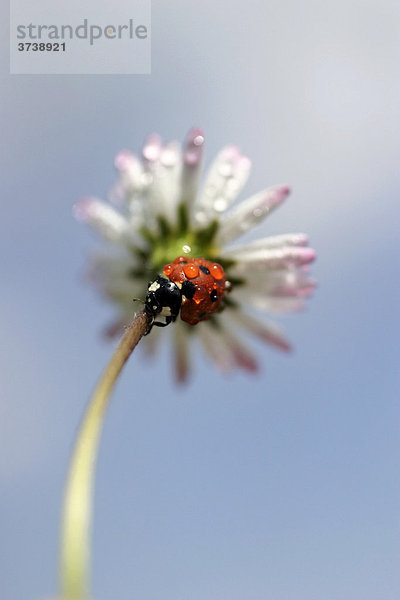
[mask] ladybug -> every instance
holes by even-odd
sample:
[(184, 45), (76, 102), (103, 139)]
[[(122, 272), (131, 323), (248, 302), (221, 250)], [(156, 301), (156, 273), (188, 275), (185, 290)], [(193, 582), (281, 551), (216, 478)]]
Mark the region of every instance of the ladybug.
[(217, 263), (201, 258), (189, 258), (180, 256), (171, 263), (164, 266), (163, 273), (167, 278), (160, 276), (148, 284), (148, 291), (145, 301), (145, 311), (154, 319), (159, 315), (165, 318), (163, 322), (153, 320), (152, 324), (163, 328), (175, 320), (180, 313), (182, 321), (194, 326), (199, 322), (210, 318), (220, 307), (226, 293), (230, 288), (230, 284), (227, 280), (222, 266)]

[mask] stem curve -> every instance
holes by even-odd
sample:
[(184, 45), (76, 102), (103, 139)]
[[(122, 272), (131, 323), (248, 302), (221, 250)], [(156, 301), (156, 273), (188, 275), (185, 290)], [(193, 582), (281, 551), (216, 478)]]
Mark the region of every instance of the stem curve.
[(110, 361), (104, 371), (89, 401), (76, 438), (68, 472), (63, 503), (60, 548), (61, 552), (60, 563), (60, 588), (62, 600), (86, 600), (89, 596), (90, 542), (95, 468), (98, 449), (106, 411), (110, 400), (110, 395), (121, 371), (132, 352), (142, 337), (150, 329), (151, 317), (142, 309), (135, 316), (123, 335)]

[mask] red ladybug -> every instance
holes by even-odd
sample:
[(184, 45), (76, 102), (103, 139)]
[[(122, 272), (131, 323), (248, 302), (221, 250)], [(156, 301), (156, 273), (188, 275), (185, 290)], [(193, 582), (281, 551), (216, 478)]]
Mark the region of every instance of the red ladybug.
[(154, 319), (159, 315), (165, 317), (165, 322), (153, 321), (154, 325), (163, 327), (176, 320), (180, 310), (182, 320), (189, 324), (194, 325), (203, 320), (210, 318), (220, 307), (226, 292), (229, 287), (223, 268), (217, 263), (201, 258), (191, 258), (180, 256), (171, 263), (164, 266), (163, 271), (168, 279), (159, 276), (149, 284), (145, 304), (146, 310)]
[(181, 289), (182, 296), (181, 319), (191, 325), (195, 325), (200, 321), (208, 319), (220, 306), (226, 291), (226, 277), (223, 268), (217, 263), (211, 262), (202, 258), (188, 258), (181, 256), (171, 263), (166, 265), (163, 270), (164, 274)]

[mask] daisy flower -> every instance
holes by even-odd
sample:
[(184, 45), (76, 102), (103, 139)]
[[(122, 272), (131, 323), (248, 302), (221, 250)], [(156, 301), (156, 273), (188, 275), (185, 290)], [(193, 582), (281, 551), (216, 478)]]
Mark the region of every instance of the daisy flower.
[[(114, 161), (119, 177), (109, 193), (109, 204), (93, 197), (85, 197), (73, 207), (76, 217), (96, 230), (107, 245), (90, 259), (89, 279), (118, 309), (117, 317), (106, 330), (108, 336), (120, 333), (133, 318), (133, 298), (145, 299), (148, 282), (163, 272), (163, 267), (180, 256), (199, 257), (221, 264), (232, 287), (224, 302), (224, 310), (192, 327), (178, 318), (172, 327), (177, 380), (185, 380), (189, 370), (189, 343), (195, 336), (199, 339), (206, 353), (221, 370), (226, 371), (238, 367), (254, 372), (257, 367), (256, 359), (242, 340), (241, 331), (248, 332), (281, 350), (289, 351), (290, 345), (280, 328), (264, 316), (255, 316), (254, 312), (265, 313), (283, 313), (300, 310), (316, 285), (309, 277), (308, 266), (315, 258), (315, 253), (308, 245), (308, 237), (301, 232), (262, 238), (246, 244), (235, 244), (237, 239), (259, 223), (284, 201), (290, 191), (287, 185), (277, 185), (266, 189), (233, 206), (248, 178), (251, 162), (234, 146), (227, 146), (220, 151), (206, 175), (203, 185), (199, 186), (205, 137), (199, 129), (192, 129), (183, 146), (176, 142), (163, 143), (159, 135), (153, 134), (145, 141), (140, 158), (126, 149), (120, 152)], [(142, 339), (151, 352), (158, 343), (159, 330), (153, 329), (150, 335)]]

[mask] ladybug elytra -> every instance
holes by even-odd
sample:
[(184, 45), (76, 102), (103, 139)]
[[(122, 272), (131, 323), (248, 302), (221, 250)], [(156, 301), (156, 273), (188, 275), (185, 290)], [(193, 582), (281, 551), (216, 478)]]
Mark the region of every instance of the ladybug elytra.
[(188, 258), (184, 256), (180, 256), (171, 263), (164, 266), (163, 271), (167, 279), (158, 275), (154, 282), (149, 283), (145, 304), (146, 312), (154, 318), (160, 316), (164, 317), (164, 322), (154, 320), (152, 324), (163, 328), (176, 319), (180, 311), (182, 321), (195, 326), (198, 322), (209, 319), (220, 307), (226, 291), (231, 287), (220, 264), (201, 258)]

